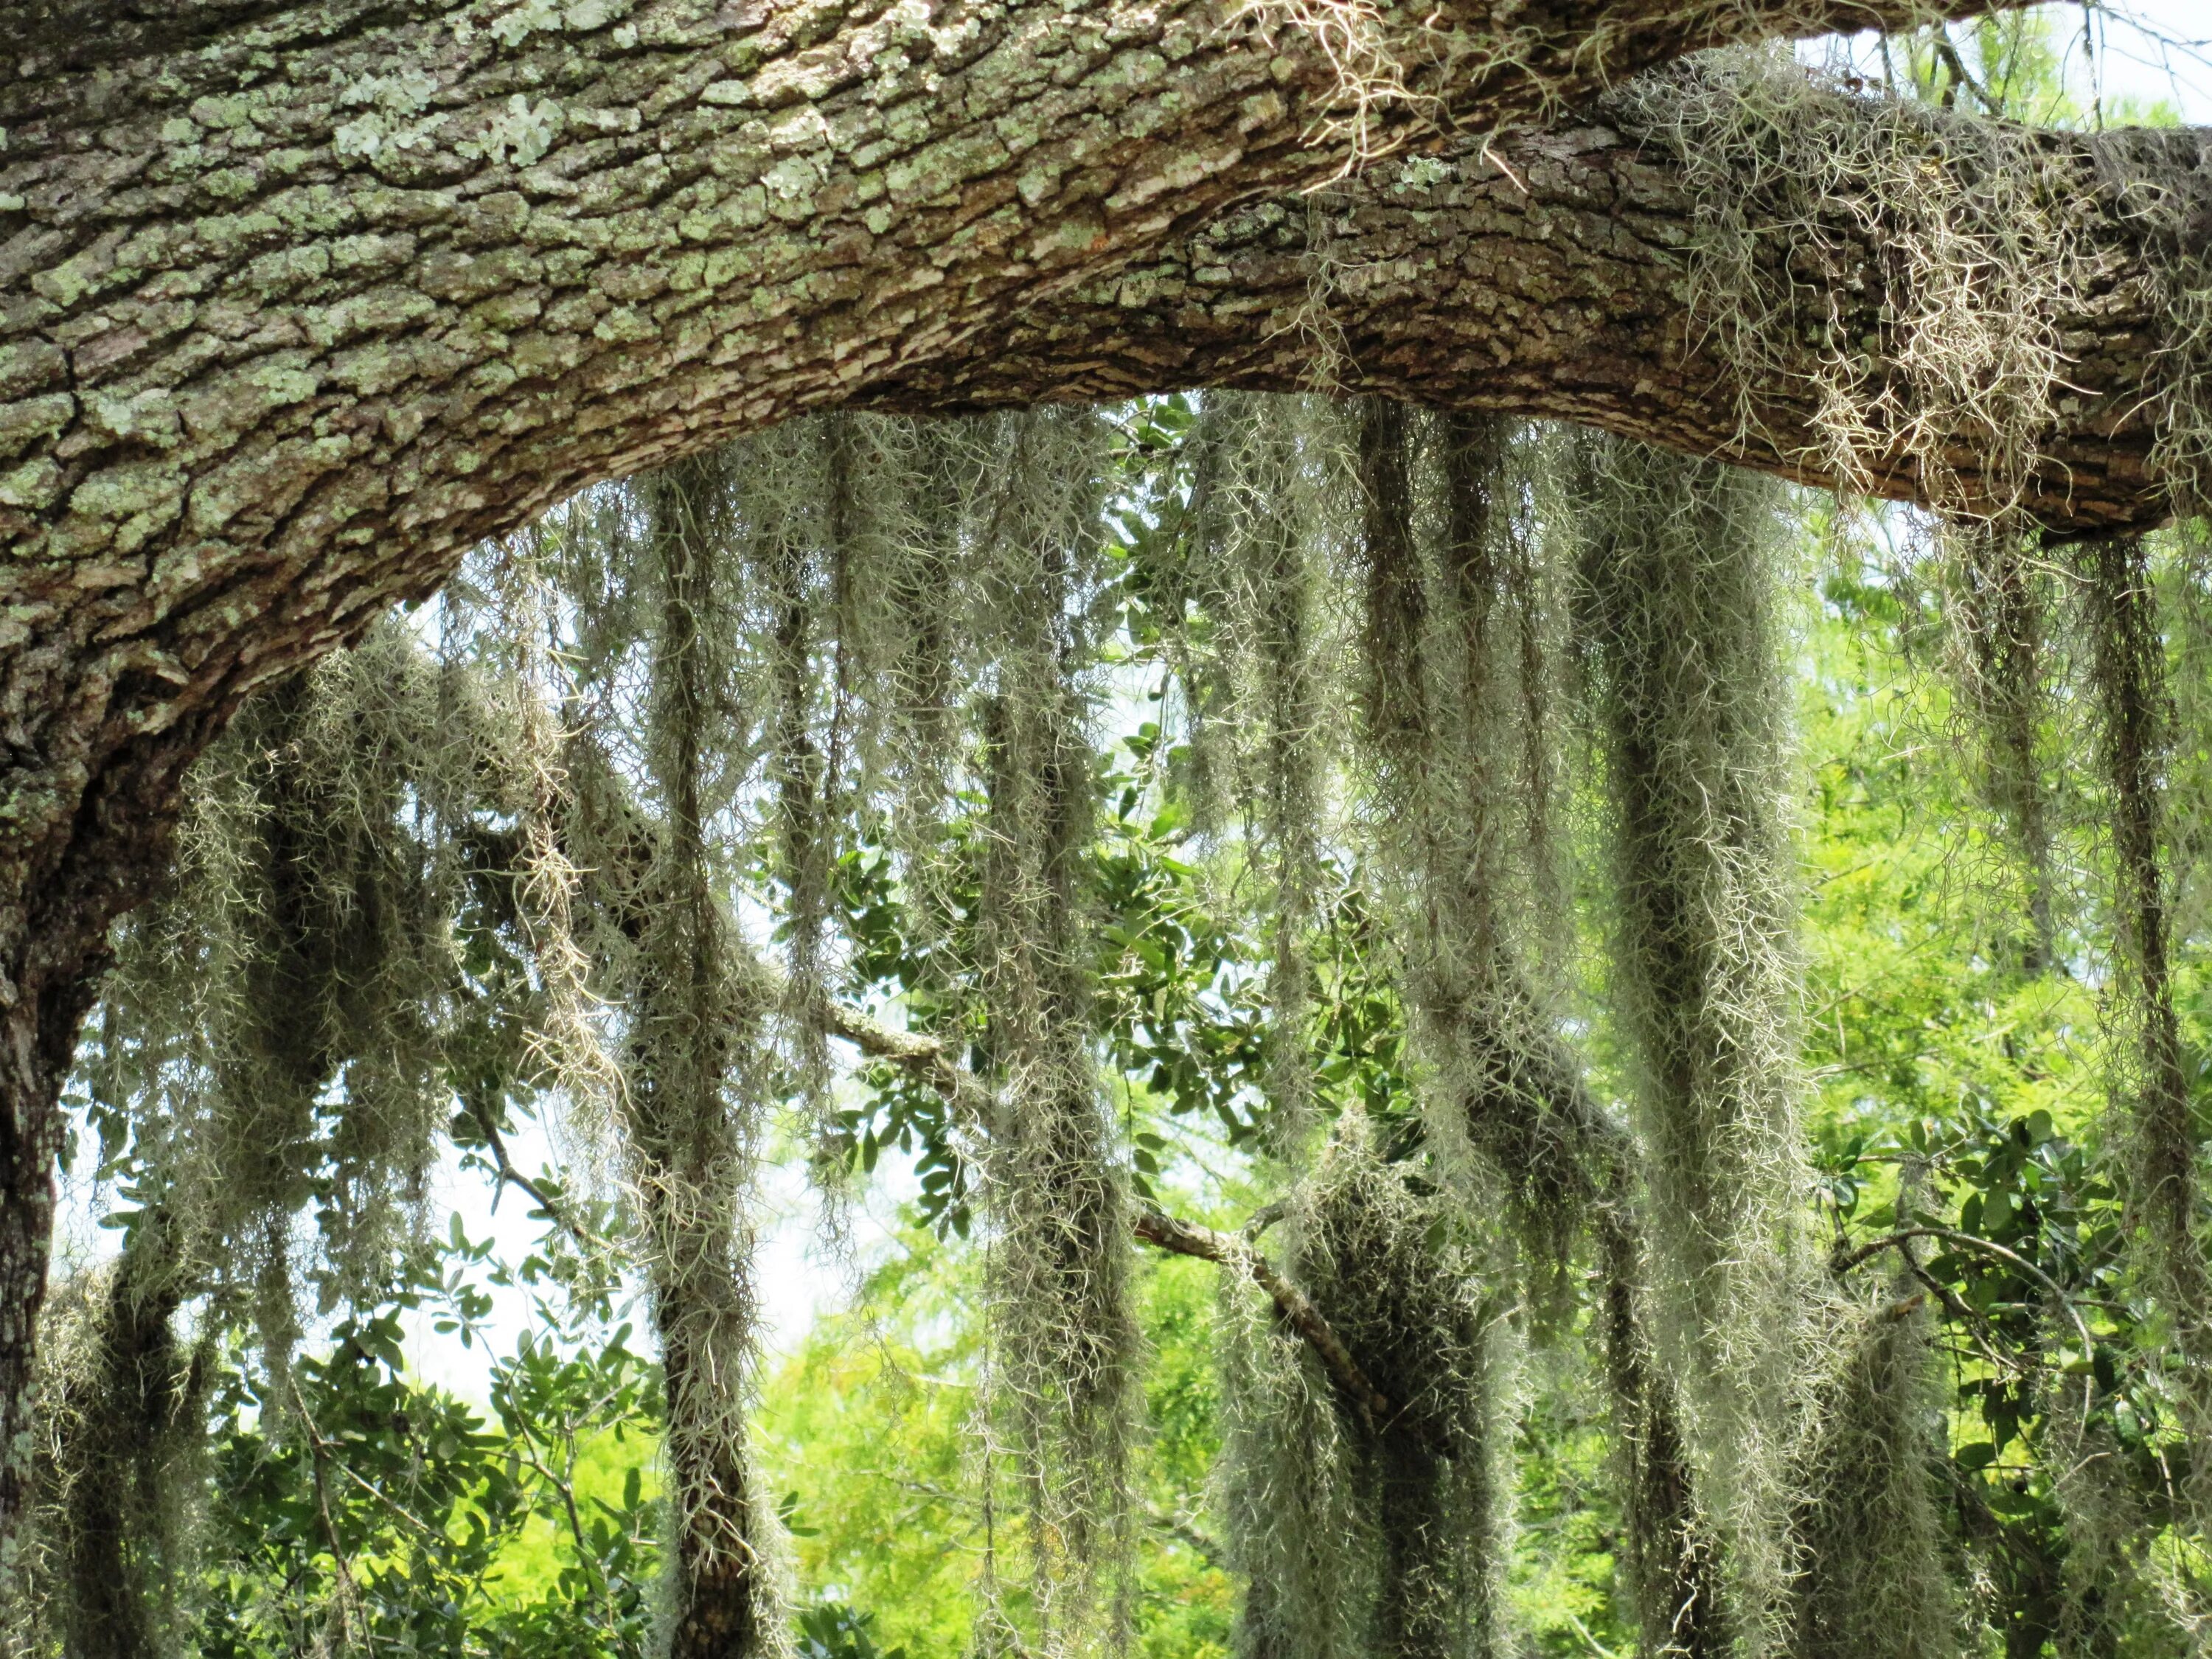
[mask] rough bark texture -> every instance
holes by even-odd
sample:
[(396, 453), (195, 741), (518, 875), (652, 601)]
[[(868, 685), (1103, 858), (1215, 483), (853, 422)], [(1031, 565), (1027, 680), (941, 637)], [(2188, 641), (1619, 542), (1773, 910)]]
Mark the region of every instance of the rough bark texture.
[[(182, 769), (247, 691), (363, 629), (390, 602), (434, 588), (464, 549), (587, 482), (675, 459), (750, 428), (869, 390), (950, 385), (1011, 318), (1145, 259), (1235, 204), (1327, 180), (1351, 153), (1340, 71), (1289, 0), (21, 0), (9, 10), (0, 114), (0, 532), (10, 556), (0, 668), (0, 1452), (15, 1450), (51, 1220), (57, 1094), (107, 924), (155, 869)], [(1901, 0), (1455, 0), (1434, 10), (1358, 11), (1354, 61), (1397, 62), (1408, 93), (1374, 106), (1370, 137), (1436, 117), (1484, 131), (1696, 46), (1757, 31), (1900, 21)], [(1061, 361), (1001, 398), (1087, 391), (1086, 362)], [(0, 1533), (18, 1500), (0, 1474)]]
[[(1051, 385), (1102, 399), (1182, 385), (1290, 392), (1322, 385), (1437, 407), (1557, 418), (1825, 486), (1838, 482), (1826, 468), (1809, 349), (1798, 378), (1751, 385), (1721, 350), (1710, 319), (1692, 314), (1686, 254), (1697, 204), (1679, 169), (1658, 152), (1595, 121), (1556, 131), (1521, 132), (1378, 167), (1328, 191), (1234, 210), (1144, 261), (1005, 322), (983, 348), (870, 387), (862, 397), (881, 406), (922, 410), (1000, 404)], [(2212, 129), (2043, 134), (2055, 185), (2092, 216), (2097, 283), (2079, 308), (2054, 319), (2069, 352), (2064, 394), (2034, 446), (2040, 459), (2027, 497), (2033, 516), (2063, 535), (2150, 528), (2171, 516), (2166, 487), (2151, 466), (2166, 354), (2173, 349), (2157, 227), (2116, 205), (2112, 178), (2126, 171), (2201, 192), (2212, 172)], [(1875, 337), (1895, 301), (1881, 248), (1853, 236), (1855, 260), (1790, 272), (1806, 295), (1805, 318), (1826, 319), (1829, 296), (1845, 295), (1849, 337)], [(1875, 492), (1900, 501), (1929, 499), (1918, 459), (1901, 447), (1861, 459)], [(1986, 434), (1960, 430), (1943, 457), (1969, 494), (1982, 488)], [(1880, 388), (1908, 411), (1918, 402), (1900, 375)], [(1748, 391), (1757, 419), (1747, 429), (1741, 413)]]

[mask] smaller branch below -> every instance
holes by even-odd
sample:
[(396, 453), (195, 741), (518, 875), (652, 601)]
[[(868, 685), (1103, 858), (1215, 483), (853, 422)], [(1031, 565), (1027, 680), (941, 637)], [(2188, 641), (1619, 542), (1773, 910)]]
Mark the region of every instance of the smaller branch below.
[(468, 1108), (470, 1117), (483, 1137), (495, 1161), (495, 1176), (499, 1185), (513, 1185), (539, 1206), (540, 1211), (587, 1251), (611, 1251), (612, 1246), (575, 1218), (563, 1204), (538, 1182), (523, 1174), (513, 1161), (495, 1119), (489, 1111), (471, 1103)]
[(1392, 1409), (1389, 1401), (1369, 1379), (1316, 1307), (1299, 1288), (1279, 1273), (1263, 1255), (1243, 1239), (1181, 1220), (1148, 1204), (1138, 1207), (1133, 1230), (1138, 1237), (1165, 1251), (1206, 1260), (1232, 1269), (1241, 1268), (1273, 1300), (1284, 1320), (1306, 1340), (1336, 1381), (1373, 1425), (1389, 1422)]
[[(1306, 1341), (1371, 1428), (1394, 1427), (1394, 1408), (1389, 1398), (1374, 1385), (1308, 1296), (1277, 1271), (1250, 1240), (1284, 1212), (1276, 1205), (1257, 1212), (1241, 1237), (1190, 1224), (1148, 1203), (1138, 1205), (1132, 1228), (1137, 1238), (1166, 1252), (1189, 1256), (1244, 1273), (1271, 1298), (1283, 1320)], [(823, 998), (811, 1012), (824, 1030), (851, 1043), (867, 1056), (908, 1069), (932, 1086), (957, 1114), (981, 1127), (989, 1121), (988, 1093), (939, 1038), (897, 1030), (835, 999)], [(1408, 1425), (1440, 1456), (1451, 1455), (1432, 1428), (1417, 1421)]]

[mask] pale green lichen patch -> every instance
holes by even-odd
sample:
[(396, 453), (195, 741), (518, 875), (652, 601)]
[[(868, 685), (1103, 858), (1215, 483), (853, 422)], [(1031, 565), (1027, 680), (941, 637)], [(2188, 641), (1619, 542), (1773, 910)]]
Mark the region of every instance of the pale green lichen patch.
[(40, 457), (0, 476), (0, 504), (36, 511), (50, 507), (58, 497), (64, 478), (58, 465), (49, 457)]
[(179, 416), (171, 393), (166, 388), (154, 387), (127, 394), (90, 393), (85, 399), (85, 416), (94, 428), (120, 439), (142, 441), (164, 449), (175, 446), (181, 435)]
[(0, 453), (17, 453), (29, 440), (63, 430), (76, 411), (76, 399), (66, 392), (58, 392), (0, 405)]
[(550, 97), (532, 103), (526, 94), (518, 92), (509, 96), (503, 109), (492, 118), (478, 138), (459, 145), (462, 153), (477, 155), (496, 165), (533, 166), (550, 152), (566, 123), (562, 106)]

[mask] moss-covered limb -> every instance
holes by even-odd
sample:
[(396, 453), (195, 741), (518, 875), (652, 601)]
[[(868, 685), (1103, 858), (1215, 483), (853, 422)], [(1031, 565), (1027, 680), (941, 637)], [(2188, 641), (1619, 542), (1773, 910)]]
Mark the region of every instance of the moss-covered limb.
[[(250, 691), (362, 632), (389, 601), (434, 587), (472, 541), (516, 525), (584, 482), (703, 449), (732, 432), (868, 390), (944, 404), (990, 391), (943, 370), (948, 357), (1039, 368), (997, 400), (1091, 390), (1097, 362), (1127, 363), (1127, 317), (1215, 316), (1215, 338), (1265, 339), (1254, 307), (1211, 313), (1142, 277), (1125, 310), (1059, 329), (1048, 362), (1004, 349), (993, 324), (1145, 258), (1218, 205), (1326, 176), (1346, 146), (1303, 141), (1344, 86), (1327, 52), (1301, 29), (1224, 27), (1221, 8), (960, 4), (916, 24), (902, 10), (727, 9), (708, 0), (387, 9), (354, 3), (196, 9), (179, 35), (121, 6), (70, 3), (0, 90), (0, 214), (9, 224), (0, 507), (11, 553), (0, 655), (0, 715), (14, 735), (0, 788), (0, 971), (13, 993), (1, 1152), (11, 1231), (0, 1235), (0, 1430), (19, 1426), (57, 1127), (52, 1100), (109, 920), (146, 890), (186, 764)], [(1776, 26), (1903, 18), (1887, 3), (1547, 2), (1522, 9), (1496, 61), (1439, 64), (1446, 112), (1481, 131), (1532, 109), (1541, 89), (1571, 100), (1691, 46)], [(1154, 386), (1227, 375), (1173, 348), (1154, 354)], [(1594, 375), (1577, 394), (1588, 410), (1646, 404), (1636, 386)], [(1443, 14), (1477, 56), (1498, 46), (1486, 8)], [(1646, 422), (1701, 447), (1731, 427), (1686, 421)]]
[[(1814, 485), (1844, 485), (1880, 496), (1994, 510), (2020, 480), (1996, 476), (1986, 432), (1908, 374), (1923, 295), (1884, 252), (1893, 238), (1802, 222), (1785, 199), (1788, 168), (1683, 132), (1698, 167), (1614, 114), (1608, 122), (1513, 134), (1371, 172), (1332, 190), (1323, 206), (1270, 202), (1234, 210), (1119, 274), (996, 325), (972, 358), (903, 366), (860, 395), (890, 409), (993, 404), (1071, 364), (1070, 391), (1114, 398), (1173, 383), (1297, 392), (1312, 384), (1313, 270), (1326, 258), (1332, 386), (1429, 406), (1560, 418), (1692, 454), (1720, 456)], [(2154, 526), (2172, 511), (2157, 456), (2168, 393), (2203, 351), (2172, 296), (2173, 250), (2111, 180), (2132, 177), (2143, 198), (2203, 189), (2205, 134), (2186, 130), (2033, 135), (2021, 141), (2006, 191), (2070, 216), (2072, 246), (1986, 297), (2032, 311), (2016, 331), (2069, 342), (2063, 380), (2040, 410), (2014, 403), (2032, 428), (2025, 501), (2032, 517), (2068, 532)], [(1755, 339), (1775, 360), (1747, 367), (1707, 325), (1716, 306), (1695, 296), (1686, 250), (1718, 203), (1736, 204), (1765, 274), (1789, 277), (1792, 311)], [(1880, 343), (1856, 395), (1911, 441), (1837, 447), (1829, 430), (1820, 338)], [(1801, 85), (1803, 125), (1846, 159), (1885, 132), (1882, 106)], [(1832, 179), (1841, 200), (1873, 211), (1881, 187), (1877, 149), (1861, 174)], [(1965, 207), (1980, 200), (1974, 173), (1946, 167)], [(1717, 123), (1725, 110), (1717, 94), (1698, 118)], [(2063, 264), (2094, 279), (2069, 284)]]
[[(118, 4), (70, 9), (101, 22), (53, 50), (27, 52), (0, 94), (0, 213), (10, 226), (0, 528), (11, 550), (4, 708), (24, 738), (9, 772), (5, 891), (21, 907), (62, 871), (88, 788), (112, 761), (137, 774), (115, 805), (158, 807), (193, 749), (252, 686), (356, 634), (390, 601), (434, 586), (466, 549), (590, 482), (694, 453), (933, 355), (960, 355), (980, 326), (1156, 245), (1217, 204), (1328, 177), (1346, 149), (1306, 137), (1343, 90), (1339, 66), (1305, 30), (1231, 27), (1212, 0), (1167, 7), (960, 4), (927, 19), (873, 6), (834, 15), (791, 5), (730, 14), (714, 0), (496, 7), (451, 1), (396, 13), (346, 0), (198, 12), (186, 48)], [(1485, 128), (1686, 49), (1776, 22), (1907, 12), (1876, 1), (1651, 0), (1643, 10), (1547, 0), (1498, 40), (1484, 7), (1448, 8), (1419, 39), (1422, 91)], [(76, 896), (98, 904), (103, 884), (74, 866)]]

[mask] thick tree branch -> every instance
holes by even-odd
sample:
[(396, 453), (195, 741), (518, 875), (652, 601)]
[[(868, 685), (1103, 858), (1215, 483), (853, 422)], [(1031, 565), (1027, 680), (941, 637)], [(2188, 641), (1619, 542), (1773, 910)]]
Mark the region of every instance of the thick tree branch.
[[(1289, 392), (1322, 386), (1427, 404), (1565, 419), (1690, 453), (1717, 455), (1814, 485), (1836, 486), (1811, 349), (1800, 340), (1793, 374), (1749, 380), (1692, 304), (1687, 253), (1698, 204), (1681, 168), (1656, 148), (1595, 124), (1554, 132), (1524, 132), (1382, 167), (1333, 191), (1235, 210), (1154, 258), (1006, 322), (977, 352), (868, 390), (864, 397), (883, 407), (922, 410), (1000, 404), (1058, 384), (1075, 394), (1111, 398), (1178, 384)], [(2202, 192), (2212, 171), (2212, 131), (2044, 135), (2045, 188), (2083, 221), (2096, 285), (2049, 322), (2069, 351), (2066, 380), (2033, 444), (2039, 458), (2027, 499), (2032, 514), (2063, 533), (2148, 528), (2171, 516), (2166, 483), (2152, 468), (2163, 379), (2177, 350), (2164, 293), (2160, 226), (2125, 204), (2110, 181), (2123, 172), (2177, 191)], [(1862, 237), (1818, 267), (1790, 266), (1807, 332), (1839, 307), (1849, 338), (1878, 338), (1886, 316), (1907, 309), (1887, 250)], [(1944, 437), (1939, 454), (1972, 508), (2002, 507), (2002, 483), (1986, 476), (1991, 436), (1962, 422)], [(1902, 442), (1858, 455), (1863, 486), (1893, 499), (1927, 501), (1926, 458)], [(1910, 419), (1924, 412), (1892, 356), (1872, 394)], [(1770, 246), (1789, 250), (1784, 226), (1765, 227)]]
[(1334, 1381), (1372, 1426), (1389, 1427), (1393, 1420), (1392, 1402), (1375, 1387), (1309, 1297), (1274, 1268), (1263, 1254), (1244, 1239), (1181, 1220), (1147, 1203), (1138, 1207), (1132, 1228), (1138, 1237), (1164, 1251), (1207, 1261), (1233, 1270), (1242, 1270), (1272, 1299), (1281, 1318), (1309, 1344)]
[(1326, 182), (1365, 142), (1397, 144), (1421, 121), (1492, 131), (1697, 47), (1759, 33), (1903, 22), (1924, 9), (1899, 0), (1468, 0), (1379, 12), (1370, 66), (1404, 88), (1373, 104), (1363, 133), (1338, 65), (1288, 10), (1206, 0), (24, 0), (8, 12), (0, 168), (0, 1534), (7, 1530), (52, 1213), (59, 1091), (110, 922), (155, 877), (186, 764), (252, 690), (360, 634), (394, 601), (434, 589), (466, 548), (593, 480), (627, 474), (868, 387), (915, 383), (982, 347), (1006, 321), (1129, 267), (1239, 204)]

